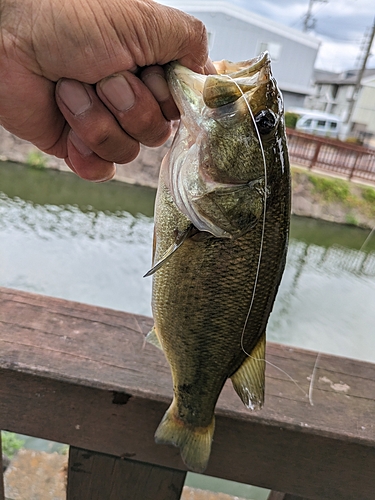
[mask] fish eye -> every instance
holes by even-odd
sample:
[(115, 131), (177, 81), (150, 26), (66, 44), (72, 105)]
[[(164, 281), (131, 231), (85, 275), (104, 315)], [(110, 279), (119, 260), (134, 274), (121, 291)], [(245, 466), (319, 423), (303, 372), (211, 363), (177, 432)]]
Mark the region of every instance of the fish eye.
[(254, 118), (255, 120), (256, 126), (260, 134), (263, 135), (270, 133), (274, 128), (277, 122), (275, 114), (269, 109), (265, 109), (256, 114)]

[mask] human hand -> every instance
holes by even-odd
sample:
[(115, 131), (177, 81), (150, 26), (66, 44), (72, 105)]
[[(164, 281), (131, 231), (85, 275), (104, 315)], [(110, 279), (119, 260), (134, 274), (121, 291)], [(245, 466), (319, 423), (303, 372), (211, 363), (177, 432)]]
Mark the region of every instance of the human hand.
[(198, 72), (210, 72), (213, 68), (207, 60), (206, 32), (201, 22), (182, 12), (156, 3), (151, 0), (0, 0), (0, 123), (12, 133), (31, 142), (43, 151), (61, 158), (81, 177), (95, 181), (111, 179), (115, 172), (114, 163), (127, 163), (137, 156), (140, 143), (150, 146), (161, 145), (170, 135), (170, 120), (178, 118), (178, 112), (167, 86), (161, 65), (174, 60)]

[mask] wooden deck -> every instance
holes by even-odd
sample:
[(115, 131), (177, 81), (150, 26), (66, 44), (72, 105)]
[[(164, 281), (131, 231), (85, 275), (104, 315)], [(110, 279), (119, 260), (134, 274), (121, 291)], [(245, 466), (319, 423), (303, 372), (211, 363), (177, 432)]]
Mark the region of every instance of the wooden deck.
[[(166, 500), (179, 498), (186, 472), (177, 448), (154, 444), (154, 432), (171, 400), (172, 388), (169, 368), (161, 351), (143, 341), (152, 324), (150, 318), (2, 288), (0, 292), (0, 429), (31, 435), (71, 445), (67, 499), (99, 499)], [(292, 499), (373, 500), (375, 496), (375, 365), (317, 353), (269, 343), (266, 358), (285, 371), (299, 384), (300, 389), (285, 375), (269, 364), (266, 371), (266, 401), (263, 411), (252, 413), (245, 409), (229, 383), (225, 386), (216, 408), (216, 428), (210, 461), (206, 474), (273, 489), (273, 499)], [(105, 471), (108, 478), (107, 491), (102, 479)], [(122, 496), (115, 496), (114, 483)], [(148, 497), (145, 490), (156, 492)]]

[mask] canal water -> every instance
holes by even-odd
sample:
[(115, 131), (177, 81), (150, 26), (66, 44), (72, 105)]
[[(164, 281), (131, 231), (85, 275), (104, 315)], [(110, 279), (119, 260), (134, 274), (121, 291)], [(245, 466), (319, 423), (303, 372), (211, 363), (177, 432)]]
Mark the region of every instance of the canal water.
[[(153, 190), (119, 183), (93, 184), (80, 180), (72, 174), (47, 170), (37, 170), (14, 164), (1, 163), (0, 168), (0, 286), (14, 288), (151, 316), (151, 280), (142, 277), (150, 267), (153, 224), (152, 214), (155, 195)], [(375, 362), (375, 337), (373, 333), (375, 321), (375, 237), (369, 237), (369, 231), (310, 219), (292, 217), (291, 237), (286, 270), (268, 327), (268, 339), (285, 344)], [(191, 474), (187, 482), (193, 486), (222, 491), (247, 498), (262, 500), (267, 496), (266, 491)], [(30, 441), (27, 445), (41, 447), (40, 441)]]

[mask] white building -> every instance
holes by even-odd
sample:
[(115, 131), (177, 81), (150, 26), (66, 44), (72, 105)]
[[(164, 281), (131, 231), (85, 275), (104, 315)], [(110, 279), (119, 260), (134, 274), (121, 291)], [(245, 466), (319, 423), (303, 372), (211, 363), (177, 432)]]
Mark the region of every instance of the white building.
[[(315, 92), (313, 96), (309, 96), (306, 100), (306, 107), (317, 110), (333, 113), (341, 117), (344, 123), (346, 121), (350, 104), (353, 98), (358, 74), (358, 70), (350, 70), (339, 73), (334, 73), (317, 70), (315, 73)], [(366, 69), (363, 76), (357, 96), (354, 96), (355, 99), (353, 111), (345, 136), (357, 138), (368, 145), (375, 146), (375, 69)]]
[(372, 75), (362, 79), (361, 86), (355, 105), (352, 117), (352, 128), (353, 132), (361, 136), (365, 142), (374, 147), (375, 147), (375, 70), (372, 70), (373, 74)]
[(306, 96), (311, 95), (313, 91), (311, 84), (315, 62), (320, 44), (319, 40), (314, 37), (270, 20), (226, 2), (218, 1), (207, 1), (161, 0), (161, 3), (177, 8), (193, 15), (204, 23), (209, 34), (210, 57), (214, 60), (227, 59), (233, 61), (247, 60), (256, 56), (265, 49), (271, 54), (273, 73), (277, 80), (284, 97), (285, 108), (303, 105)]

